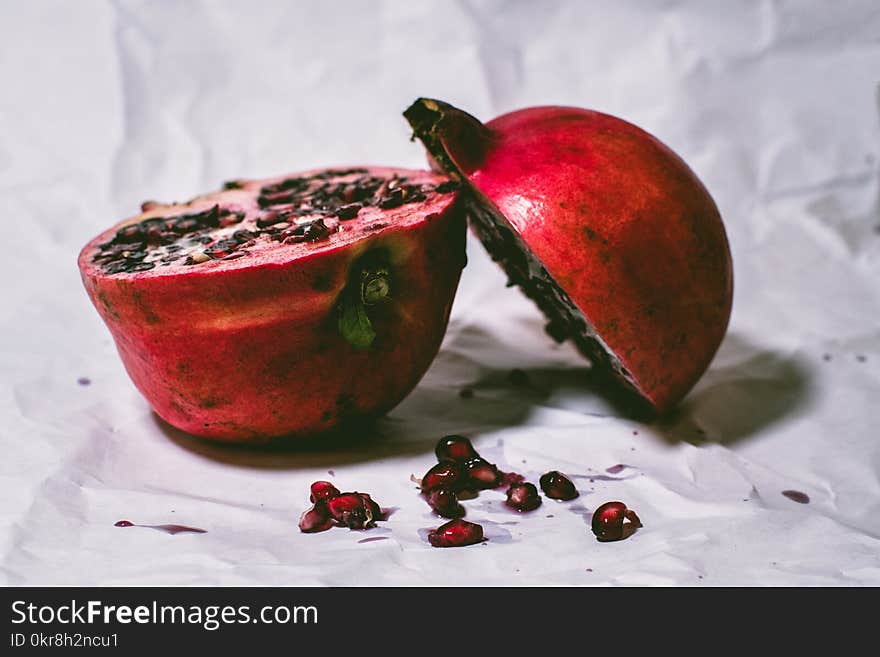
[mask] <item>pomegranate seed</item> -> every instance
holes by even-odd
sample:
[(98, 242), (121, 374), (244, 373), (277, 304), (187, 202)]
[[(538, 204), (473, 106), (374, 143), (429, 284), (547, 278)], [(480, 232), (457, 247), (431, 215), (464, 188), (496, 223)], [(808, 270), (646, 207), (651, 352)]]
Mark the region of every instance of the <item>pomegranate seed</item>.
[(445, 488), (453, 491), (465, 482), (465, 476), (459, 464), (451, 462), (442, 462), (432, 467), (421, 480), (420, 486), (423, 492), (428, 492), (437, 488)]
[(385, 520), (384, 515), (380, 506), (373, 500), (369, 494), (365, 493), (358, 493), (361, 497), (367, 510), (373, 521), (378, 520)]
[(514, 483), (509, 488), (507, 492), (507, 505), (519, 511), (531, 511), (537, 508), (542, 504), (542, 500), (534, 484), (528, 483)]
[(551, 471), (541, 476), (539, 481), (541, 489), (548, 498), (560, 500), (570, 500), (578, 497), (579, 494), (571, 480), (559, 471)]
[(371, 508), (365, 502), (362, 496), (358, 493), (343, 493), (329, 499), (326, 503), (330, 516), (337, 522), (352, 529), (363, 529), (373, 524), (374, 519)]
[(473, 447), (468, 438), (458, 435), (449, 435), (440, 439), (435, 448), (435, 453), (439, 462), (449, 461), (458, 462), (464, 462), (479, 456)]
[(483, 529), (481, 525), (460, 519), (454, 519), (431, 531), (428, 535), (428, 540), (433, 547), (458, 547), (470, 545), (478, 543), (484, 540)]
[(438, 488), (427, 493), (427, 499), (428, 503), (435, 512), (441, 516), (447, 518), (459, 518), (466, 514), (462, 505), (459, 503), (455, 492), (442, 488)]
[(329, 515), (326, 506), (322, 503), (318, 503), (312, 508), (304, 512), (299, 521), (299, 529), (305, 533), (316, 533), (330, 529), (334, 525), (333, 520)]
[(310, 500), (314, 503), (318, 501), (325, 501), (340, 494), (340, 492), (332, 483), (325, 481), (316, 481), (311, 486)]
[(499, 485), (501, 476), (496, 466), (479, 457), (476, 457), (466, 462), (465, 466), (468, 478), (473, 485), (478, 489), (484, 489), (493, 488)]
[[(628, 509), (624, 503), (617, 501), (605, 502), (595, 510), (592, 519), (592, 530), (598, 540), (604, 542), (621, 540), (628, 537), (638, 528), (642, 526), (640, 520), (634, 511)], [(624, 520), (629, 521), (624, 524)]]

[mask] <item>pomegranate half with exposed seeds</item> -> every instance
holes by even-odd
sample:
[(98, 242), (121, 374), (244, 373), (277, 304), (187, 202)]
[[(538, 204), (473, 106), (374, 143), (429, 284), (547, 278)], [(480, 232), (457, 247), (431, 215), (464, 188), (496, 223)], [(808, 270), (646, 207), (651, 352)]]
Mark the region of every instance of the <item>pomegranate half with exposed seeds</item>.
[(505, 114), (483, 125), (477, 119), (443, 102), (420, 98), (404, 114), (425, 145), (433, 166), (458, 180), (467, 181), (473, 194), (472, 227), (495, 259), (549, 318), (548, 333), (558, 341), (571, 338), (582, 353), (663, 413), (683, 398), (706, 369), (726, 331), (732, 302), (732, 265), (725, 230), (713, 199), (692, 171), (677, 155), (647, 132), (614, 116), (572, 107), (536, 107)]
[(378, 416), (395, 406), (419, 381), (439, 349), (465, 258), (465, 218), (452, 181), (428, 172), (371, 167), (309, 171), (277, 178), (228, 183), (224, 191), (203, 195), (183, 204), (144, 203), (143, 212), (105, 231), (85, 246), (78, 262), (87, 293), (111, 331), (128, 374), (159, 415), (173, 426), (203, 437), (234, 441), (264, 441), (285, 435), (304, 436), (325, 432), (356, 420)]

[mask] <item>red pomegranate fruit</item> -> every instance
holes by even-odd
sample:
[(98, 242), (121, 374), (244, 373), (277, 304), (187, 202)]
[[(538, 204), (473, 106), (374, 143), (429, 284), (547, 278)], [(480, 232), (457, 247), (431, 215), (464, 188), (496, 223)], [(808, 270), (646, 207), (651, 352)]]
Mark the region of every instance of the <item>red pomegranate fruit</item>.
[(439, 349), (465, 258), (465, 218), (452, 181), (429, 172), (372, 167), (309, 171), (270, 179), (228, 182), (225, 190), (178, 204), (145, 203), (141, 213), (103, 232), (83, 247), (78, 263), (88, 295), (109, 328), (130, 378), (166, 422), (189, 433), (218, 440), (263, 442), (282, 436), (309, 436), (385, 413), (405, 397), (419, 381)]
[(583, 354), (662, 414), (683, 398), (706, 369), (726, 332), (732, 301), (732, 264), (722, 219), (710, 194), (683, 160), (650, 134), (619, 118), (584, 109), (557, 106), (535, 107), (508, 113), (484, 124), (468, 114), (441, 101), (421, 98), (403, 113), (427, 149), (433, 167), (469, 185), (472, 227), (497, 262), (548, 317), (547, 331), (558, 342), (570, 338)]

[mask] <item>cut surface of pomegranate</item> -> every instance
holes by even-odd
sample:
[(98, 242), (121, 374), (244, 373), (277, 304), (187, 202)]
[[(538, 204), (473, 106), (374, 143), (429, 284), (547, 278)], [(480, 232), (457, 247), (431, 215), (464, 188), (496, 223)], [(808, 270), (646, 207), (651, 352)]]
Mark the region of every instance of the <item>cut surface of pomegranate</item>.
[(484, 125), (470, 115), (441, 101), (419, 98), (404, 114), (428, 151), (432, 166), (467, 184), (470, 194), (472, 228), (509, 277), (548, 317), (547, 332), (559, 342), (569, 338), (591, 362), (662, 414), (683, 398), (709, 365), (726, 331), (732, 304), (732, 263), (722, 219), (710, 194), (684, 161), (653, 136), (620, 118), (585, 109), (553, 106), (528, 108), (502, 115)]
[(177, 428), (203, 437), (235, 441), (267, 441), (282, 436), (311, 436), (383, 414), (395, 406), (419, 381), (439, 349), (465, 258), (465, 218), (452, 181), (429, 172), (376, 167), (313, 170), (275, 178), (229, 182), (226, 189), (177, 204), (144, 203), (143, 212), (103, 232), (81, 249), (78, 263), (88, 295), (111, 332), (128, 374), (159, 416)]

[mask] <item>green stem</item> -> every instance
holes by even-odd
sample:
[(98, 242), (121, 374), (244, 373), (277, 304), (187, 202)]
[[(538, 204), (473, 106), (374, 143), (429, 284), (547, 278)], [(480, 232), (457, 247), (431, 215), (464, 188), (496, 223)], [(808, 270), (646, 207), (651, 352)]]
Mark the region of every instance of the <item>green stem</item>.
[(391, 285), (390, 274), (386, 266), (366, 265), (359, 272), (342, 293), (338, 307), (339, 313), (337, 325), (340, 335), (356, 349), (361, 351), (369, 349), (377, 337), (367, 310), (371, 307), (390, 300)]

